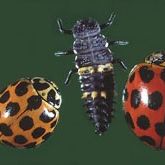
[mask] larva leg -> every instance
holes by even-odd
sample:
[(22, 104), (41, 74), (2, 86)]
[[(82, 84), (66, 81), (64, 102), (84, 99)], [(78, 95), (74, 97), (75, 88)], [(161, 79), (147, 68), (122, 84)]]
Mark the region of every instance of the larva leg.
[(77, 68), (73, 68), (75, 69), (72, 69), (69, 71), (65, 81), (66, 86), (70, 81), (71, 77), (71, 76), (76, 73), (77, 73), (78, 69)]
[(62, 56), (74, 54), (73, 49), (70, 49), (66, 51), (58, 51), (53, 54), (56, 56)]
[(72, 34), (72, 30), (70, 29), (65, 29), (63, 26), (62, 20), (60, 19), (57, 20), (58, 27), (60, 32), (66, 34)]
[(121, 59), (113, 59), (112, 63), (115, 64), (117, 63), (121, 65), (121, 66), (125, 71), (127, 68), (127, 67)]
[(109, 45), (115, 45), (124, 46), (129, 44), (129, 42), (128, 41), (118, 40), (113, 40), (115, 41), (108, 40)]
[(114, 20), (116, 16), (117, 15), (113, 12), (109, 18), (107, 22), (100, 25), (101, 30), (106, 29), (104, 28), (110, 27), (113, 23)]

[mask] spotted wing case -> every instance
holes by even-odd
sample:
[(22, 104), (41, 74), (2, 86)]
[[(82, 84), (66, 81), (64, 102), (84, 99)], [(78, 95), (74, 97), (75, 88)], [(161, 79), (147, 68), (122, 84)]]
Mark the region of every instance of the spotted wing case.
[(61, 103), (61, 96), (57, 87), (54, 83), (50, 81), (40, 77), (36, 77), (31, 79), (29, 78), (25, 78), (21, 79), (10, 85), (1, 92), (0, 97), (0, 141), (3, 143), (13, 147), (20, 148), (31, 148), (36, 146), (46, 140), (52, 133), (58, 121), (59, 117), (59, 110)]
[(165, 149), (165, 108), (164, 110), (165, 104), (165, 74), (165, 55), (164, 50), (160, 52), (155, 52), (146, 58), (144, 63), (139, 64), (135, 66), (132, 70), (130, 74), (124, 90), (123, 97), (123, 101), (125, 116), (127, 122), (131, 129), (138, 138), (144, 142), (144, 143), (157, 149)]

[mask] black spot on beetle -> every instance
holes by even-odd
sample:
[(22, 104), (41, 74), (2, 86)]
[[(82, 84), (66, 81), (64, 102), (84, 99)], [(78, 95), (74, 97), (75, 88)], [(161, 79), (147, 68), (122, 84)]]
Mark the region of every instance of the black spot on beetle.
[(11, 127), (4, 123), (1, 123), (0, 126), (0, 132), (5, 136), (12, 136), (13, 135), (13, 131), (9, 128)]
[(51, 128), (55, 127), (57, 123), (57, 120), (53, 121), (51, 124)]
[(155, 130), (158, 135), (162, 137), (164, 137), (165, 135), (165, 123), (156, 123), (155, 126)]
[(28, 116), (25, 116), (20, 120), (19, 124), (20, 128), (25, 131), (28, 130), (29, 130), (33, 127), (34, 123), (32, 118)]
[(22, 135), (17, 135), (14, 137), (14, 141), (18, 144), (23, 144), (27, 142), (28, 140)]
[(139, 91), (136, 89), (134, 89), (131, 93), (131, 106), (134, 108), (138, 108), (141, 100), (141, 96)]
[(28, 87), (29, 83), (25, 81), (20, 82), (17, 86), (16, 85), (15, 92), (17, 96), (21, 96), (25, 95), (28, 91)]
[(49, 84), (47, 83), (34, 82), (33, 84), (34, 88), (38, 91), (44, 90), (48, 88), (49, 88)]
[(6, 114), (7, 112), (9, 116), (13, 116), (17, 115), (20, 109), (20, 107), (18, 103), (16, 102), (9, 102), (6, 107)]
[(153, 92), (152, 94), (150, 94), (148, 98), (149, 98), (148, 103), (148, 107), (153, 110), (158, 110), (161, 106), (163, 101), (163, 97), (161, 93), (158, 91)]
[(8, 101), (10, 97), (10, 95), (9, 91), (7, 91), (4, 93), (3, 94), (0, 98), (0, 103), (4, 103)]
[(56, 95), (56, 94), (54, 90), (52, 89), (48, 92), (47, 99), (47, 100), (50, 104), (55, 105), (56, 103), (56, 97), (55, 99)]
[(137, 124), (140, 129), (147, 130), (150, 126), (150, 122), (148, 118), (149, 117), (144, 116), (146, 115), (142, 115), (138, 117), (137, 120)]
[(45, 128), (39, 127), (35, 129), (32, 133), (33, 138), (38, 138), (42, 136), (45, 132), (47, 130), (43, 129)]
[(56, 99), (55, 101), (55, 105), (58, 106), (59, 106), (60, 102), (60, 99)]
[(148, 136), (142, 136), (138, 138), (141, 138), (139, 139), (146, 143), (152, 146), (155, 146), (156, 143), (154, 139)]
[(41, 96), (34, 95), (32, 96), (27, 99), (28, 105), (26, 109), (29, 110), (35, 110), (39, 108), (41, 106), (42, 102)]
[(150, 68), (149, 70), (148, 66), (142, 66), (139, 70), (139, 72), (141, 79), (144, 83), (146, 83), (150, 82), (153, 78), (154, 77), (154, 73)]

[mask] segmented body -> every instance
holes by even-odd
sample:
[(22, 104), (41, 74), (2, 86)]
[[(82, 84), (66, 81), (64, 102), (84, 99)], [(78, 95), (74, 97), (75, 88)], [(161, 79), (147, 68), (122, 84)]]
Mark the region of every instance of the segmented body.
[(111, 52), (108, 48), (108, 43), (105, 38), (104, 36), (99, 33), (95, 36), (89, 36), (85, 38), (77, 39), (75, 41), (73, 47), (75, 53), (78, 54), (75, 59), (76, 66), (78, 70), (79, 78), (79, 80), (81, 84), (81, 91), (83, 92), (83, 96), (82, 97), (85, 101), (85, 107), (87, 108), (87, 112), (90, 119), (94, 123), (96, 131), (96, 133), (101, 134), (106, 131), (111, 121), (112, 114), (113, 108), (114, 84), (113, 73), (113, 66), (112, 62), (113, 58)]
[(60, 51), (55, 53), (56, 56), (74, 54), (76, 55), (75, 62), (75, 68), (69, 71), (65, 84), (68, 84), (70, 78), (73, 73), (78, 73), (79, 77), (79, 80), (81, 84), (81, 90), (83, 94), (82, 98), (85, 100), (85, 105), (89, 117), (92, 121), (95, 126), (95, 132), (100, 135), (107, 130), (110, 122), (113, 115), (113, 107), (114, 87), (113, 64), (118, 63), (126, 70), (126, 66), (122, 63), (124, 62), (117, 58), (113, 58), (112, 53), (108, 47), (110, 45), (116, 44), (119, 45), (125, 45), (129, 43), (126, 41), (114, 40), (106, 39), (104, 35), (101, 34), (101, 30), (105, 29), (105, 28), (110, 26), (113, 22), (115, 15), (112, 13), (109, 19), (106, 23), (100, 24), (93, 19), (89, 18), (80, 20), (76, 22), (72, 29), (67, 29), (63, 28), (62, 22), (61, 18), (57, 21), (60, 32), (67, 34), (72, 34), (75, 40), (73, 44), (73, 48), (66, 51)]

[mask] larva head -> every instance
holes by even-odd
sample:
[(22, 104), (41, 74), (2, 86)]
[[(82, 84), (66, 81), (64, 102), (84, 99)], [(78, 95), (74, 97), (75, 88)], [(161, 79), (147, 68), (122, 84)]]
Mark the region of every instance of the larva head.
[(165, 66), (165, 51), (158, 51), (160, 52), (155, 52), (145, 58), (145, 62), (151, 64), (155, 64), (161, 66)]
[(73, 28), (73, 34), (74, 38), (78, 38), (82, 39), (88, 37), (94, 36), (100, 33), (100, 27), (98, 23), (94, 19), (88, 18), (89, 19), (84, 19), (77, 21)]

